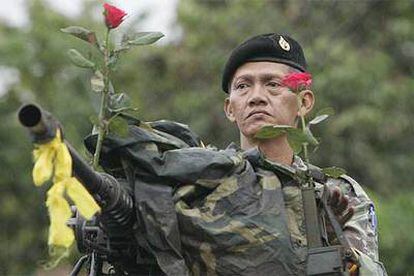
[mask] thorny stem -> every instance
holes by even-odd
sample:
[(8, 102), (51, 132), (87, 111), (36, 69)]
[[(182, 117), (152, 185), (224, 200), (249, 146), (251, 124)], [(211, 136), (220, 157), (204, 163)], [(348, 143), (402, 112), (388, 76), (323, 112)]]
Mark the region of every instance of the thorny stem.
[(101, 101), (99, 113), (98, 118), (98, 137), (94, 155), (93, 162), (93, 167), (96, 171), (98, 169), (100, 156), (103, 141), (106, 130), (106, 118), (107, 102), (109, 91), (109, 76), (110, 72), (108, 64), (109, 64), (110, 47), (109, 44), (109, 34), (110, 30), (108, 27), (105, 38), (104, 61), (104, 88), (101, 94)]

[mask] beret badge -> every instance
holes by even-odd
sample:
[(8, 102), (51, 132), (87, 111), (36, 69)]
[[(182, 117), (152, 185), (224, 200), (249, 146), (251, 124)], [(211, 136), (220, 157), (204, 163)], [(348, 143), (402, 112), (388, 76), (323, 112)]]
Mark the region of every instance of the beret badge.
[(282, 49), (286, 51), (290, 51), (290, 47), (291, 48), (289, 43), (282, 37), (284, 36), (280, 36), (279, 41), (278, 40), (279, 45)]

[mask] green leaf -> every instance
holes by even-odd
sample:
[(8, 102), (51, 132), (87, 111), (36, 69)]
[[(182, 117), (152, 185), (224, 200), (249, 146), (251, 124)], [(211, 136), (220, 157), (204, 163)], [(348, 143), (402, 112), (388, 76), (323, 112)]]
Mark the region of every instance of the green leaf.
[(316, 115), (315, 114), (315, 118), (321, 115), (325, 115), (332, 116), (335, 114), (335, 110), (331, 107), (328, 107), (324, 108), (318, 111)]
[(139, 114), (138, 108), (128, 108), (121, 112), (123, 113), (120, 114), (124, 114), (123, 115), (132, 117), (138, 120), (139, 120), (139, 116), (142, 114)]
[(87, 59), (80, 53), (76, 50), (74, 49), (70, 49), (68, 52), (70, 60), (76, 65), (76, 66), (84, 68), (95, 68), (95, 64), (91, 61)]
[(119, 45), (117, 45), (114, 50), (115, 53), (117, 53), (128, 50), (131, 48), (130, 46), (123, 44)]
[(308, 136), (301, 130), (296, 128), (292, 128), (287, 130), (287, 137), (289, 144), (292, 148), (295, 154), (297, 154), (301, 152), (303, 144), (308, 144), (309, 142)]
[(119, 111), (113, 111), (117, 113), (118, 113), (119, 116), (125, 119), (128, 123), (129, 124), (131, 124), (139, 126), (141, 123), (140, 116), (139, 118), (138, 108), (134, 108), (128, 107), (130, 108), (124, 108), (117, 110)]
[(117, 135), (121, 137), (126, 137), (128, 134), (128, 125), (127, 121), (123, 119), (116, 115), (112, 118), (109, 121), (109, 132)]
[(123, 51), (129, 50), (131, 47), (132, 46), (128, 45), (128, 40), (130, 39), (128, 35), (129, 34), (124, 33), (122, 36), (121, 41), (119, 44), (115, 45), (114, 53), (119, 53)]
[(260, 129), (255, 135), (254, 137), (260, 139), (268, 139), (275, 138), (282, 135), (287, 133), (287, 129), (292, 129), (293, 127), (285, 125), (268, 125), (270, 126), (265, 126)]
[(100, 93), (104, 90), (105, 85), (104, 82), (104, 78), (103, 74), (99, 71), (96, 71), (94, 75), (92, 76), (90, 81), (92, 90), (95, 92)]
[(327, 167), (329, 168), (324, 168), (323, 167), (322, 172), (328, 176), (333, 178), (337, 178), (341, 176), (342, 175), (346, 174), (346, 171), (344, 169), (337, 167)]
[(97, 38), (94, 32), (85, 28), (78, 26), (70, 26), (65, 28), (59, 29), (63, 32), (74, 36), (89, 43), (93, 45), (97, 45), (98, 43)]
[(115, 110), (117, 110), (129, 107), (130, 105), (130, 98), (124, 93), (115, 93), (117, 94), (113, 94), (109, 95), (109, 102), (108, 104), (110, 109)]
[(146, 45), (151, 44), (157, 41), (165, 35), (160, 32), (140, 32), (135, 34), (134, 33), (133, 37), (128, 37), (128, 41), (126, 41), (126, 44), (129, 45)]
[(292, 149), (294, 153), (294, 154), (298, 154), (301, 153), (301, 152), (303, 148), (303, 144), (295, 141), (294, 139), (289, 139), (288, 141), (290, 146)]
[(310, 121), (309, 122), (310, 125), (315, 125), (327, 119), (330, 116), (327, 114), (323, 114), (318, 116), (317, 116)]
[(319, 144), (318, 140), (314, 137), (309, 127), (306, 127), (304, 131), (305, 136), (306, 134), (307, 141), (309, 144), (315, 146)]
[(262, 139), (270, 139), (275, 138), (284, 134), (287, 134), (287, 138), (290, 145), (296, 154), (300, 153), (302, 149), (304, 143), (316, 146), (316, 145), (320, 144), (315, 137), (314, 137), (309, 128), (306, 128), (304, 132), (300, 129), (295, 128), (291, 126), (283, 125), (275, 125), (271, 126), (264, 126), (256, 133), (255, 138)]

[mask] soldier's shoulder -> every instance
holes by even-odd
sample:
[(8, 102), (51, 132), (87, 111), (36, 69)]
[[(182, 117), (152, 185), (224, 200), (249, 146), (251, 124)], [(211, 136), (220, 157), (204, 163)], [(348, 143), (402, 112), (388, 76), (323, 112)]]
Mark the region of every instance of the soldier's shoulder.
[(343, 174), (337, 177), (333, 177), (326, 174), (323, 169), (319, 167), (314, 165), (310, 165), (309, 168), (312, 176), (314, 180), (321, 184), (324, 184), (328, 186), (337, 186), (346, 194), (350, 192), (354, 193), (357, 197), (369, 199), (369, 197), (361, 185), (353, 178), (347, 174)]
[(349, 175), (345, 174), (335, 177), (330, 176), (324, 173), (324, 170), (314, 165), (310, 165), (309, 167), (312, 176), (315, 181), (319, 183), (316, 187), (322, 188), (325, 184), (329, 187), (338, 187), (344, 194), (348, 196), (357, 198), (361, 201), (368, 202), (372, 203), (372, 201), (361, 184)]
[(339, 181), (340, 180), (342, 185), (347, 185), (351, 187), (356, 196), (360, 198), (364, 198), (369, 199), (369, 197), (368, 195), (363, 188), (355, 179), (348, 175), (344, 174), (339, 177)]

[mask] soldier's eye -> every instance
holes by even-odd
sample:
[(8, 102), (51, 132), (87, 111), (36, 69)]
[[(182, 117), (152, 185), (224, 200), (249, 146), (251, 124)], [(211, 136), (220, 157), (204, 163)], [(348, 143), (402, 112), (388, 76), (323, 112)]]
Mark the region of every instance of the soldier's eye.
[(277, 82), (271, 81), (273, 82), (269, 82), (268, 81), (267, 86), (274, 88), (280, 87), (281, 85)]
[(247, 88), (249, 86), (245, 83), (240, 83), (236, 85), (236, 89), (239, 90)]

